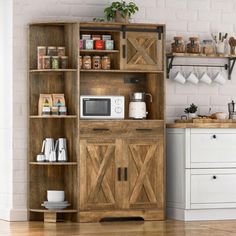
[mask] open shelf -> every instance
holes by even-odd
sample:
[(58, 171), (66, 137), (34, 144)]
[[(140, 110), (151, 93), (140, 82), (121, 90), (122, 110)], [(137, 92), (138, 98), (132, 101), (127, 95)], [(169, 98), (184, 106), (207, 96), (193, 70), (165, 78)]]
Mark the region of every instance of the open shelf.
[(98, 53), (107, 54), (114, 53), (118, 53), (121, 51), (117, 50), (92, 50), (80, 49), (80, 53), (94, 53), (94, 54)]
[(28, 72), (33, 73), (41, 73), (56, 72), (77, 72), (77, 69), (39, 69), (41, 70), (37, 69), (33, 69)]
[(40, 209), (30, 209), (31, 212), (38, 212), (45, 213), (49, 212), (62, 213), (77, 213), (78, 211), (74, 209), (68, 209), (58, 210), (54, 210)]
[(77, 165), (77, 162), (29, 162), (30, 165), (38, 165), (53, 166), (64, 166)]
[[(210, 55), (200, 54), (180, 53), (168, 53), (166, 56), (166, 62), (167, 68), (166, 66), (167, 74), (167, 78), (169, 78), (169, 74), (171, 69), (174, 67), (178, 66), (182, 66), (201, 67), (207, 67), (223, 68), (226, 70), (228, 70), (228, 77), (229, 81), (231, 79), (231, 75), (236, 61), (236, 56), (234, 55), (220, 55), (216, 54)], [(209, 64), (207, 61), (207, 64), (198, 64), (200, 63), (192, 64), (185, 63), (183, 64), (174, 64), (174, 59), (177, 58), (193, 58), (212, 59), (225, 59), (226, 61), (226, 63), (222, 63), (218, 65), (214, 64)]]
[(80, 72), (87, 73), (91, 72), (94, 73), (164, 73), (164, 71), (148, 71), (144, 70), (146, 71), (142, 70), (119, 70), (115, 69), (107, 70), (92, 70), (80, 69)]
[(77, 117), (77, 115), (65, 115), (67, 116), (60, 115), (42, 116), (36, 115), (32, 115), (31, 114), (30, 119), (76, 119)]

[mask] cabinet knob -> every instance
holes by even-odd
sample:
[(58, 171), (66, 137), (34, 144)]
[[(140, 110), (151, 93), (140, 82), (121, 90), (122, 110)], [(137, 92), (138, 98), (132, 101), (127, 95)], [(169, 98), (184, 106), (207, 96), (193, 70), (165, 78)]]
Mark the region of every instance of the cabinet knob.
[(214, 140), (215, 139), (217, 138), (215, 134), (212, 136)]
[(217, 179), (217, 178), (214, 174), (213, 179)]

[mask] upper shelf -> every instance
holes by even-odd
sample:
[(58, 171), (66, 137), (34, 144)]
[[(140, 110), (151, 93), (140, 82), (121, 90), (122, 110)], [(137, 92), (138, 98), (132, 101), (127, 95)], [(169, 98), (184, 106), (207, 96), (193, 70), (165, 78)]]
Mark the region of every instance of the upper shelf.
[(146, 70), (120, 70), (116, 69), (104, 70), (92, 70), (80, 69), (80, 72), (91, 73), (89, 72), (96, 73), (164, 73), (164, 71), (157, 71), (159, 70), (154, 71), (148, 70), (150, 71)]
[(33, 69), (29, 71), (31, 72), (29, 73), (35, 73), (50, 72), (77, 72), (77, 69)]
[[(221, 55), (215, 54), (209, 55), (201, 54), (181, 53), (168, 53), (166, 56), (166, 62), (167, 78), (169, 78), (169, 75), (170, 71), (173, 67), (180, 66), (202, 67), (214, 67), (223, 68), (226, 70), (228, 70), (228, 77), (229, 81), (231, 79), (231, 75), (235, 64), (236, 58), (236, 56), (234, 55)], [(183, 58), (196, 58), (215, 59), (224, 59), (228, 61), (222, 65), (223, 64), (218, 65), (214, 64), (198, 64), (200, 63), (192, 64), (187, 64), (189, 63), (183, 64), (173, 64), (175, 58), (178, 58), (176, 57)]]
[(92, 50), (80, 49), (80, 53), (101, 53), (106, 54), (115, 53), (119, 53), (119, 50)]

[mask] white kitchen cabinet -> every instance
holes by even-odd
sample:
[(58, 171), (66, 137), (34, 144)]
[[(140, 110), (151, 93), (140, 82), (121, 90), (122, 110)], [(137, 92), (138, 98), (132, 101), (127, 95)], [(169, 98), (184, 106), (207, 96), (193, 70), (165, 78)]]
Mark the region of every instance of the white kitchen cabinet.
[(177, 128), (167, 129), (167, 217), (182, 220), (211, 220), (236, 219), (236, 129), (211, 129), (189, 128), (183, 129)]

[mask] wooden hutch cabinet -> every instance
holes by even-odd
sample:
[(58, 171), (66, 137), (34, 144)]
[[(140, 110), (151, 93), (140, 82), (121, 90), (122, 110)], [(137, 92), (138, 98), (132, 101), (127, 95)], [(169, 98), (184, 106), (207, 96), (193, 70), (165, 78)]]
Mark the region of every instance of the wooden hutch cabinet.
[[(165, 60), (164, 56), (165, 38), (165, 26), (156, 24), (133, 24), (111, 23), (83, 22), (79, 23), (50, 23), (34, 24), (30, 26), (30, 59), (34, 64), (29, 70), (30, 100), (30, 119), (29, 186), (30, 219), (41, 219), (37, 214), (49, 212), (40, 207), (40, 203), (46, 199), (46, 192), (47, 188), (64, 189), (72, 204), (71, 211), (64, 209), (64, 217), (81, 222), (96, 222), (105, 218), (136, 217), (141, 217), (147, 220), (165, 220), (165, 154), (164, 149), (165, 141)], [(81, 119), (79, 101), (81, 95), (119, 95), (125, 97), (125, 118), (121, 120), (98, 120)], [(39, 164), (35, 162), (36, 154), (40, 152), (40, 145), (43, 139), (51, 135), (56, 138), (62, 135), (68, 137), (69, 147), (69, 162), (63, 163), (59, 166), (48, 163)], [(35, 65), (36, 61), (36, 48), (42, 45), (66, 46), (69, 51), (69, 70), (37, 70)], [(64, 93), (69, 105), (69, 113), (67, 117), (51, 119), (37, 116), (36, 108), (39, 94), (44, 93)], [(152, 103), (147, 103), (148, 117), (144, 120), (132, 120), (128, 118), (129, 95), (134, 92), (143, 92), (150, 93), (153, 99)], [(93, 50), (79, 49), (79, 45), (82, 34), (110, 35), (114, 41), (114, 50)], [(87, 56), (108, 56), (111, 60), (111, 68), (107, 70), (87, 69), (79, 68), (79, 56)], [(39, 132), (34, 132), (35, 128)]]

